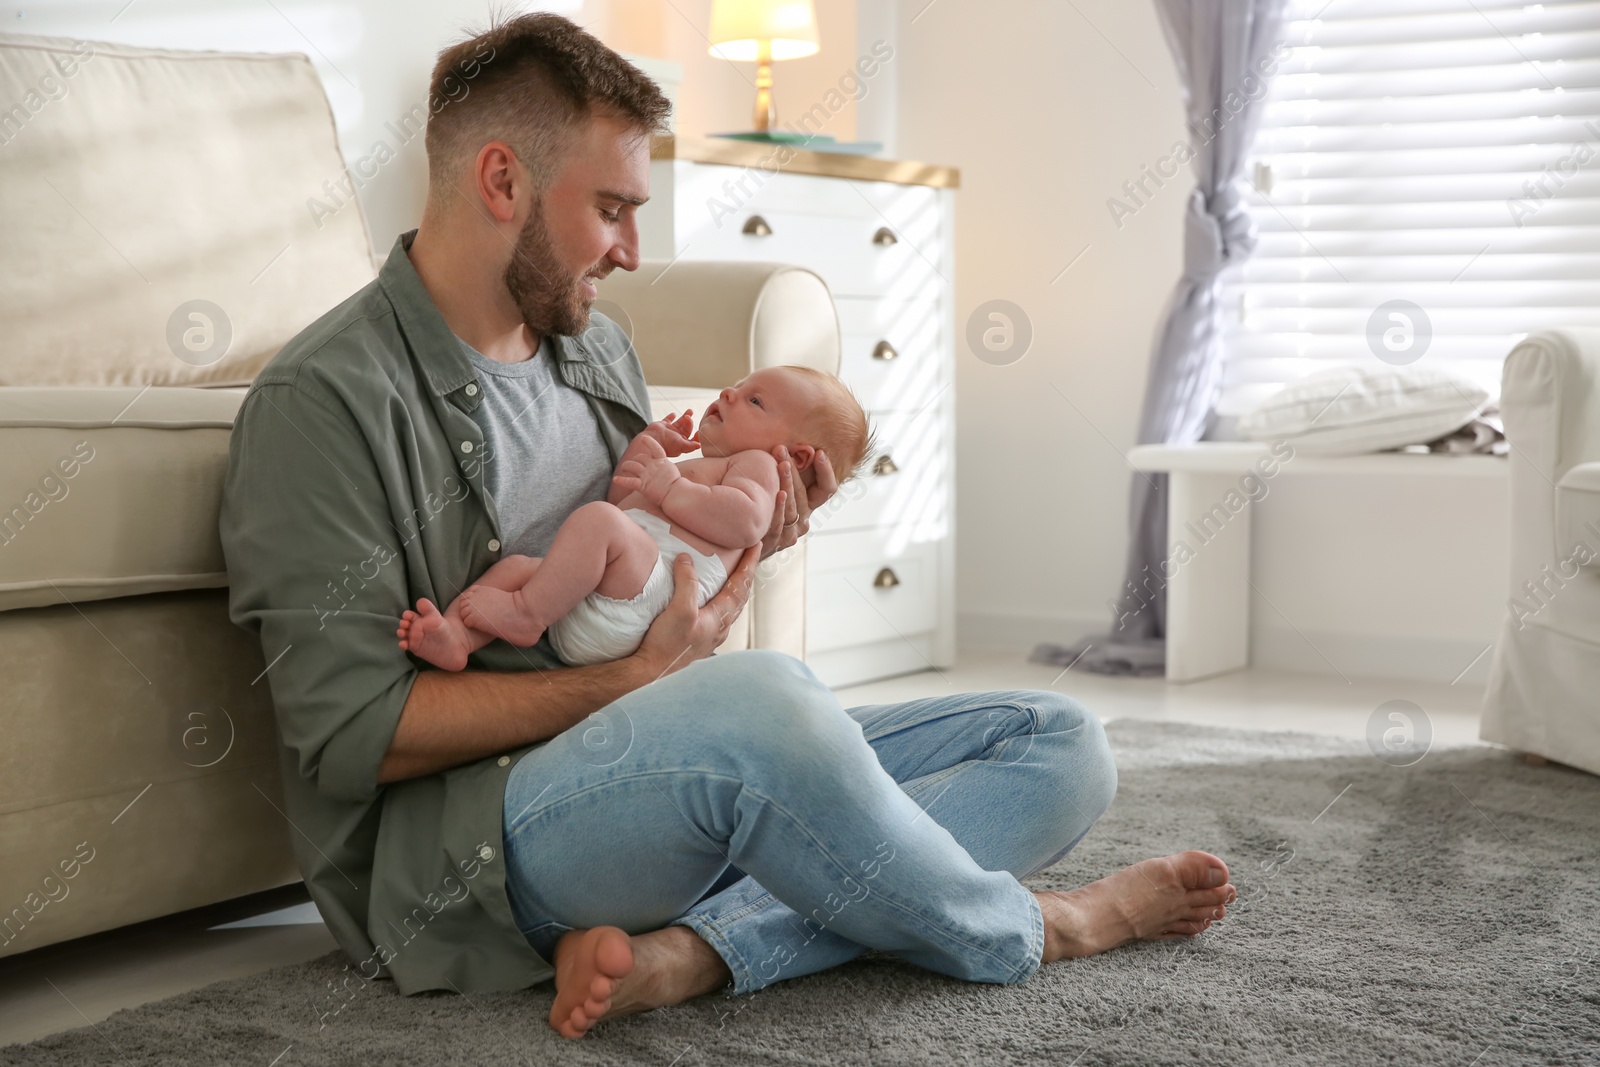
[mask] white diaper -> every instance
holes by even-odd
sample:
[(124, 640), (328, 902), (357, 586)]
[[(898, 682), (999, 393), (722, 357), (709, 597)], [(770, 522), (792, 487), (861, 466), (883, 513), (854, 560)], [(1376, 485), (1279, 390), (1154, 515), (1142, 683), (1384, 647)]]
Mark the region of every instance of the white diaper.
[(688, 553), (694, 561), (699, 589), (699, 603), (701, 607), (726, 584), (727, 571), (720, 557), (702, 553), (671, 533), (668, 521), (637, 507), (623, 512), (653, 537), (660, 552), (641, 593), (630, 599), (612, 598), (593, 592), (549, 628), (547, 634), (556, 653), (569, 665), (584, 665), (620, 659), (636, 651), (650, 625), (671, 600), (674, 591), (673, 560), (680, 553)]

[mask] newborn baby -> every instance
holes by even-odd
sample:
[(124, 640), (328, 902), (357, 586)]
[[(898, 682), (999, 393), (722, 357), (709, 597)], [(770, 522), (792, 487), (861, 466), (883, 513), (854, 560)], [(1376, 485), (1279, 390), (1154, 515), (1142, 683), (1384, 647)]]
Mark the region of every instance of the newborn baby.
[[(686, 437), (692, 411), (651, 424), (629, 444), (617, 466), (608, 500), (581, 505), (563, 522), (545, 557), (505, 556), (441, 612), (425, 597), (403, 615), (398, 631), (400, 647), (443, 669), (463, 670), (471, 653), (497, 637), (526, 648), (548, 631), (555, 651), (570, 666), (617, 660), (636, 651), (653, 620), (671, 600), (674, 590), (673, 559), (686, 551), (694, 561), (701, 607), (721, 588), (744, 551), (761, 542), (772, 521), (780, 480), (773, 449), (783, 445), (808, 488), (813, 482), (815, 453), (825, 452), (841, 483), (854, 473), (870, 448), (870, 429), (858, 401), (836, 377), (802, 367), (768, 367), (753, 372), (709, 404), (693, 437)], [(671, 457), (698, 449), (702, 457), (675, 461)]]

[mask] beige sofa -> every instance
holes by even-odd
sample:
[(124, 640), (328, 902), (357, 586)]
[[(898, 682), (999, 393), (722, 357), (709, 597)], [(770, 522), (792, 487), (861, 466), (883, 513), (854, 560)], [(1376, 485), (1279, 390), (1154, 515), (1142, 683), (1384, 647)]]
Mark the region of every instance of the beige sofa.
[[(330, 214), (307, 207), (343, 169), (325, 96), (304, 56), (180, 53), (0, 34), (0, 101), (17, 101), (22, 111), (0, 115), (0, 325), (0, 732), (0, 956), (297, 881), (278, 785), (274, 725), (259, 646), (229, 623), (217, 515), (231, 422), (251, 377), (290, 336), (376, 274), (364, 221), (354, 200)], [(836, 371), (840, 346), (832, 299), (816, 275), (775, 264), (653, 264), (607, 283), (604, 305), (636, 335), (658, 415), (705, 399), (755, 365), (796, 362)], [(729, 643), (804, 652), (804, 565), (769, 565)]]

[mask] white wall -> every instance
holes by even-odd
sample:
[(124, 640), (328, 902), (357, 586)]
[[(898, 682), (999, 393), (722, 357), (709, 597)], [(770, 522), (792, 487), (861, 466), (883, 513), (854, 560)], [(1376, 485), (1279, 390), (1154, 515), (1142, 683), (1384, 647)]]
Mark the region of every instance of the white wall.
[(1480, 684), (1486, 677), (1491, 656), (1479, 654), (1497, 637), (1506, 609), (1509, 552), (1508, 483), (1502, 479), (1398, 475), (1378, 479), (1316, 474), (1295, 476), (1290, 463), (1255, 512), (1252, 576), (1261, 593), (1252, 600), (1252, 658), (1258, 664), (1331, 675), (1398, 677)]
[(1150, 3), (1081, 0), (1076, 6), (1052, 3), (979, 4), (902, 0), (898, 66), (900, 155), (960, 166), (955, 286), (958, 332), (976, 305), (993, 298), (1011, 301), (1026, 311), (1035, 333), (1030, 351), (1018, 363), (996, 367), (977, 360), (958, 339), (958, 600), (967, 639), (1025, 649), (1033, 638), (1063, 640), (1111, 619), (1103, 605), (1116, 591), (1126, 538), (1128, 468), (1122, 456), (1134, 438), (1153, 324), (1180, 270), (1179, 230), (1184, 191), (1173, 183), (1118, 230), (1104, 205), (1141, 166), (1165, 155), (1183, 131), (1176, 79)]
[[(610, 46), (624, 52), (670, 59), (683, 65), (684, 75), (677, 106), (679, 130), (696, 135), (751, 129), (755, 94), (755, 63), (732, 63), (709, 55), (710, 0), (587, 0), (580, 15), (572, 16)], [(820, 41), (820, 52), (810, 57), (774, 63), (774, 98), (780, 128), (815, 106), (871, 45), (870, 40), (858, 48), (856, 38), (855, 0), (814, 0)], [(854, 102), (840, 108), (820, 130), (842, 141), (854, 138)]]

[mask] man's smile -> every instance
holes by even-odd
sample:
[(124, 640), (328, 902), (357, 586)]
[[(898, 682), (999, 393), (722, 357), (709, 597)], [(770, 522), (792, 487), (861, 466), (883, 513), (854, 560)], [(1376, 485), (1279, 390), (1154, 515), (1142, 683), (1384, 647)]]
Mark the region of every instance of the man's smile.
[(583, 285), (587, 299), (591, 302), (598, 298), (598, 283), (608, 276), (612, 268), (608, 265), (601, 265), (582, 275), (579, 280)]

